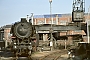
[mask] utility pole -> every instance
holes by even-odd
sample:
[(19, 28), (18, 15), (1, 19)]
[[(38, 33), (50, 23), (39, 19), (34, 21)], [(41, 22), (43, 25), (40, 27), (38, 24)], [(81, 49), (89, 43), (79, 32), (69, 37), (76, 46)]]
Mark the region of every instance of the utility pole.
[(33, 13), (31, 13), (31, 19), (32, 25), (34, 25), (33, 20), (34, 20)]
[(50, 42), (51, 52), (53, 48), (53, 40), (52, 31), (53, 33), (52, 24), (52, 13), (51, 9), (52, 7), (51, 6), (52, 0), (49, 0), (50, 6), (50, 14), (51, 26), (50, 30), (51, 36)]
[(88, 13), (87, 24), (87, 33), (88, 39), (88, 43), (90, 43), (89, 36), (90, 35), (89, 32), (89, 23), (90, 19), (89, 21), (90, 11), (90, 5), (88, 9)]

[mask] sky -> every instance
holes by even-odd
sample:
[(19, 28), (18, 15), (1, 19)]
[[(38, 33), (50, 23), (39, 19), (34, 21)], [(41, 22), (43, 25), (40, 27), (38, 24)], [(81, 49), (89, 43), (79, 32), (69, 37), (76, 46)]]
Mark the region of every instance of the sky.
[[(8, 24), (11, 24), (15, 22), (20, 21), (20, 18), (25, 17), (28, 15), (31, 15), (31, 13), (34, 13), (34, 15), (37, 15), (50, 14), (50, 5), (49, 0), (0, 0), (0, 27)], [(59, 14), (72, 13), (72, 6), (73, 0), (52, 0), (52, 14)], [(90, 4), (90, 0), (85, 0), (85, 12), (88, 12), (88, 9), (90, 5), (89, 2)]]

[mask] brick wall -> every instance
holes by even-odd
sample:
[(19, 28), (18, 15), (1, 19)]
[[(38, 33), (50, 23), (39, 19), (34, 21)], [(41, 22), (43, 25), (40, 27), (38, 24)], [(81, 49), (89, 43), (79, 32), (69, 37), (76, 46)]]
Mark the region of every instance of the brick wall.
[[(60, 25), (60, 21), (65, 21), (70, 23), (72, 21), (72, 17), (70, 15), (68, 16), (64, 15), (66, 16), (58, 17), (58, 25)], [(50, 18), (39, 18), (34, 18), (34, 22), (35, 24), (35, 19), (36, 19), (36, 23), (37, 25), (39, 21), (45, 21), (45, 19), (46, 19), (46, 24), (48, 24), (50, 20)], [(84, 17), (85, 20), (90, 19), (90, 16), (86, 15)], [(54, 16), (53, 21), (56, 21), (56, 17), (55, 18)]]
[(10, 41), (10, 32), (11, 28), (5, 28), (4, 31), (4, 39), (8, 41), (9, 43)]

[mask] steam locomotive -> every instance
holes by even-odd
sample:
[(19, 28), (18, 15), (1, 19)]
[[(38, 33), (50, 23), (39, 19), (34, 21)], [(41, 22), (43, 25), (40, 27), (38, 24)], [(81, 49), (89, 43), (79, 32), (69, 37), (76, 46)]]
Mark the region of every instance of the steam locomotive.
[(72, 56), (73, 60), (90, 60), (90, 43), (83, 42), (79, 42), (77, 47), (75, 49), (71, 49), (72, 53)]
[(28, 23), (26, 19), (26, 18), (21, 18), (21, 21), (20, 22), (16, 22), (16, 23), (12, 25), (10, 33), (12, 34), (12, 44), (11, 42), (12, 48), (11, 47), (12, 53), (13, 51), (15, 55), (18, 56), (30, 56), (32, 51), (33, 47), (35, 47), (36, 43), (35, 40), (36, 42), (36, 36), (35, 38), (36, 31), (35, 33), (35, 28), (30, 21), (30, 19)]

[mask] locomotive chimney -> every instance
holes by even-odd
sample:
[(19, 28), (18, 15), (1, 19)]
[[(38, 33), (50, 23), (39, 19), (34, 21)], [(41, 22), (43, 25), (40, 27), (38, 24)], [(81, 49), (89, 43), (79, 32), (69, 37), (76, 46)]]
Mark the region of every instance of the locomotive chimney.
[(21, 22), (27, 22), (26, 18), (21, 18)]

